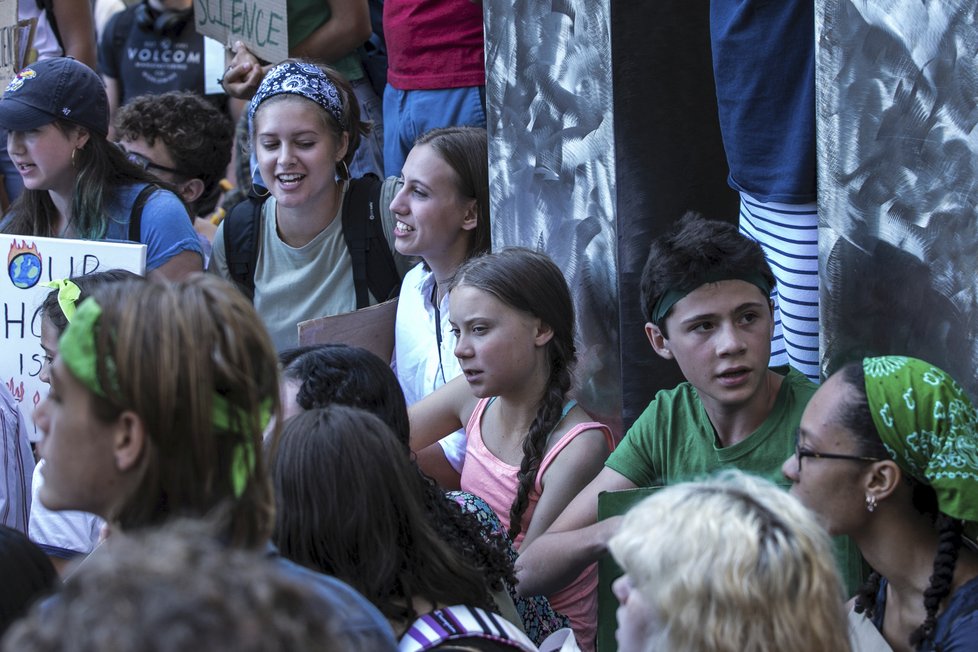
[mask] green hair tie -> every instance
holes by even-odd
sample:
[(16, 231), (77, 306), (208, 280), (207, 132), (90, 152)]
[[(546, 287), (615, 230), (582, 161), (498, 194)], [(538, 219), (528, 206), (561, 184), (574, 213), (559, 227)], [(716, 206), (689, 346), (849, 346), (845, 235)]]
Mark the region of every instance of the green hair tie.
[[(251, 440), (234, 445), (231, 474), (233, 492), (236, 498), (240, 498), (255, 468), (255, 456)], [(231, 428), (231, 411), (237, 413), (241, 423), (248, 423), (247, 415), (244, 410), (230, 404), (225, 396), (219, 393), (215, 393), (213, 398), (212, 423), (216, 429), (228, 432)], [(259, 405), (259, 424), (263, 431), (270, 420), (272, 402), (270, 398), (266, 398)]]
[[(87, 297), (69, 319), (69, 324), (59, 340), (58, 351), (61, 358), (73, 376), (88, 389), (102, 398), (107, 396), (98, 378), (96, 345), (95, 340), (95, 327), (101, 316), (102, 309), (93, 297)], [(117, 388), (114, 371), (115, 365), (111, 359), (106, 359), (106, 365), (112, 380), (113, 388)]]
[[(88, 389), (99, 396), (108, 397), (98, 379), (95, 337), (95, 327), (102, 314), (102, 309), (92, 296), (81, 303), (59, 341), (59, 354), (72, 375)], [(232, 455), (232, 486), (236, 499), (241, 496), (255, 468), (256, 460), (253, 444), (250, 440), (235, 445)], [(227, 433), (231, 430), (232, 413), (236, 415), (238, 424), (249, 424), (248, 413), (239, 407), (232, 405), (224, 395), (214, 392), (211, 421), (215, 430)], [(263, 431), (271, 417), (272, 399), (268, 397), (259, 404), (259, 426)], [(115, 364), (111, 357), (106, 357), (106, 369), (112, 389), (118, 394), (118, 384)]]
[(69, 279), (67, 278), (42, 283), (42, 286), (51, 288), (59, 291), (57, 296), (59, 305), (67, 321), (70, 323), (76, 311), (76, 304), (80, 296), (81, 291), (77, 285)]

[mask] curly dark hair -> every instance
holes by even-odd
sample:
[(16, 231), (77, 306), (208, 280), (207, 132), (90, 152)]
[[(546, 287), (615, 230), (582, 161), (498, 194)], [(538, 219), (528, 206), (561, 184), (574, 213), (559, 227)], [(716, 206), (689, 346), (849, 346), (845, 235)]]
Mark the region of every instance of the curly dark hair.
[(214, 210), (220, 195), (219, 182), (225, 175), (231, 156), (234, 126), (227, 115), (201, 96), (188, 91), (172, 91), (167, 93), (142, 95), (133, 99), (118, 110), (115, 121), (116, 135), (123, 140), (144, 139), (151, 148), (159, 140), (164, 144), (174, 161), (174, 166), (188, 178), (199, 178), (204, 184), (204, 193), (190, 206), (195, 215), (204, 215)]
[[(392, 369), (377, 356), (364, 349), (340, 344), (326, 344), (285, 350), (279, 354), (283, 378), (299, 384), (296, 401), (303, 410), (311, 410), (332, 405), (344, 405), (363, 409), (376, 415), (390, 427), (403, 448), (404, 456), (410, 456), (408, 415), (403, 393)], [(445, 495), (433, 480), (425, 475), (412, 463), (419, 476), (423, 479), (424, 505), (430, 521), (442, 539), (481, 571), (494, 590), (500, 590), (506, 582), (512, 588), (516, 583), (513, 564), (507, 553), (508, 542), (497, 539), (485, 532), (474, 515), (461, 511), (456, 503)]]

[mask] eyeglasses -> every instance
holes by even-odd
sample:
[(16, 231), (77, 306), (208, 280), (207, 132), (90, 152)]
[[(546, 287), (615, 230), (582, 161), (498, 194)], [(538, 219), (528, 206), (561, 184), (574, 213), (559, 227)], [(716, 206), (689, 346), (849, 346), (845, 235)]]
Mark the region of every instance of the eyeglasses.
[(795, 456), (797, 460), (797, 470), (800, 475), (802, 464), (802, 459), (807, 457), (810, 458), (859, 461), (868, 462), (877, 462), (882, 460), (876, 457), (829, 453), (822, 453), (801, 448), (799, 439), (796, 432), (795, 452)]
[(177, 169), (164, 166), (155, 163), (145, 156), (136, 152), (127, 150), (120, 144), (119, 146), (130, 162), (134, 164), (141, 169), (145, 171), (156, 170), (167, 172), (180, 176), (182, 178), (188, 178), (187, 174)]

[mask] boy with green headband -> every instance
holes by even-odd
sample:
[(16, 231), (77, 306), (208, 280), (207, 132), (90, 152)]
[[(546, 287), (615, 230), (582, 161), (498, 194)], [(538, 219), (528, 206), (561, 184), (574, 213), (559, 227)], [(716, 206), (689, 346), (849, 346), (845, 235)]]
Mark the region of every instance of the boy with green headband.
[(522, 551), (517, 566), (520, 592), (526, 595), (555, 592), (606, 551), (607, 541), (616, 531), (619, 518), (598, 521), (598, 495), (603, 492), (670, 485), (732, 466), (784, 485), (779, 466), (793, 450), (793, 437), (804, 408), (817, 387), (790, 367), (768, 368), (774, 324), (770, 294), (775, 282), (760, 246), (738, 233), (736, 225), (706, 220), (695, 214), (686, 214), (674, 230), (654, 240), (642, 275), (642, 303), (647, 337), (658, 355), (677, 362), (687, 381), (673, 389), (660, 391), (630, 429), (599, 475), (567, 506), (547, 532)]

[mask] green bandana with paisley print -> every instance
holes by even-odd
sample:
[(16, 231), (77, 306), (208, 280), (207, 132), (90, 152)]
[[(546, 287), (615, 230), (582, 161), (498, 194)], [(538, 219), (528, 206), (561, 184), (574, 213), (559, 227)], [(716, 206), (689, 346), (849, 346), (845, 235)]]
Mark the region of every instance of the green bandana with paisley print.
[(945, 372), (931, 364), (915, 358), (896, 356), (885, 356), (863, 359), (866, 392), (871, 415), (885, 447), (902, 470), (917, 480), (934, 487), (940, 511), (954, 518), (974, 523), (978, 522), (978, 416), (974, 405), (961, 386)]

